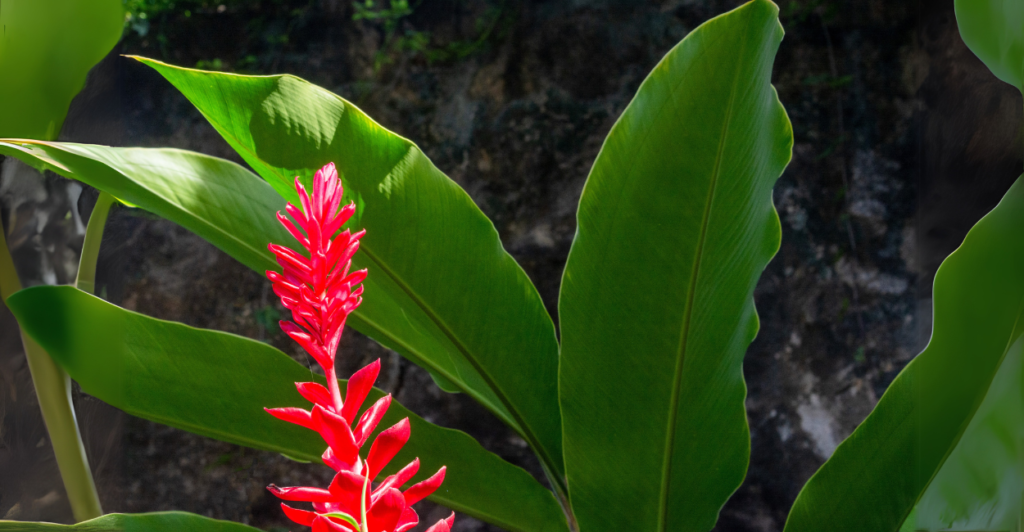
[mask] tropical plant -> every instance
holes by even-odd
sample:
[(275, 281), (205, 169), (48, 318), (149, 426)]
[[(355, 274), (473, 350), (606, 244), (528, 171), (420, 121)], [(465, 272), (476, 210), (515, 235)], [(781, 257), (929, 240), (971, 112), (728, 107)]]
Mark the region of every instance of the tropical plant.
[[(120, 0), (102, 0), (86, 3), (70, 0), (15, 1), (8, 0), (0, 5), (0, 26), (4, 29), (0, 42), (0, 70), (4, 75), (0, 88), (0, 137), (47, 140), (55, 140), (61, 129), (72, 99), (84, 86), (88, 71), (110, 51), (121, 36), (125, 12)], [(22, 340), (37, 396), (74, 515), (79, 521), (102, 515), (101, 507), (75, 418), (68, 377), (32, 339), (22, 334)], [(4, 237), (0, 233), (0, 295), (4, 299), (22, 288)], [(93, 234), (93, 247), (84, 247), (78, 281), (80, 287), (91, 290), (99, 242)], [(96, 227), (102, 228), (111, 199), (103, 195), (95, 208)]]
[(0, 11), (0, 22), (5, 32), (0, 42), (0, 72), (5, 73), (0, 88), (0, 137), (51, 140), (56, 140), (73, 97), (84, 87), (87, 72), (111, 50), (121, 37), (125, 12), (120, 0), (102, 0), (86, 4), (72, 0), (51, 0), (19, 1), (5, 0)]
[[(276, 269), (275, 257), (302, 258), (267, 245), (311, 237), (274, 223), (274, 213), (303, 202), (294, 180), (308, 187), (319, 168), (335, 162), (348, 200), (357, 207), (345, 229), (366, 228), (353, 268), (366, 269), (364, 302), (347, 317), (348, 324), (429, 371), (441, 389), (468, 394), (516, 431), (537, 455), (550, 487), (487, 451), (466, 434), (430, 425), (393, 401), (380, 427), (406, 416), (415, 435), (395, 458), (403, 464), (418, 456), (426, 472), (448, 465), (443, 487), (430, 498), (455, 510), (513, 531), (708, 530), (745, 475), (750, 447), (740, 363), (759, 326), (752, 296), (755, 283), (780, 244), (780, 227), (770, 190), (790, 160), (793, 130), (770, 82), (773, 59), (783, 36), (776, 6), (768, 0), (755, 0), (698, 26), (659, 62), (610, 132), (585, 185), (578, 213), (578, 230), (565, 269), (559, 301), (561, 342), (532, 282), (503, 248), (493, 225), (459, 186), (437, 169), (414, 143), (386, 130), (346, 100), (293, 76), (246, 76), (181, 68), (140, 57), (185, 95), (256, 173), (228, 161), (182, 150), (126, 148), (11, 139), (0, 140), (0, 153), (92, 186), (192, 230), (244, 264), (259, 271)], [(310, 372), (271, 346), (236, 336), (154, 319), (117, 307), (74, 287), (31, 287), (6, 299), (24, 329), (89, 393), (128, 413), (211, 437), (305, 460), (322, 461), (322, 438), (264, 415), (262, 407), (303, 407), (303, 390), (342, 390), (350, 384), (321, 381), (296, 391), (290, 383), (308, 379)], [(189, 530), (231, 530), (234, 525), (175, 513), (105, 517), (89, 525), (154, 531), (187, 521)], [(45, 530), (48, 525), (0, 522), (0, 530)], [(388, 474), (418, 483), (390, 464), (373, 477), (386, 484)], [(302, 343), (302, 329), (283, 327)], [(382, 401), (383, 391), (371, 390), (370, 401)], [(377, 428), (364, 442), (383, 437)]]
[[(867, 419), (847, 438), (800, 492), (784, 528), (788, 532), (831, 530), (903, 532), (949, 530), (1022, 530), (1024, 521), (1024, 325), (1024, 178), (1019, 178), (996, 207), (972, 228), (959, 248), (944, 261), (935, 276), (933, 296), (933, 332), (928, 346), (898, 375)], [(1024, 5), (993, 0), (955, 0), (956, 17), (964, 42), (1002, 80), (1024, 91)]]

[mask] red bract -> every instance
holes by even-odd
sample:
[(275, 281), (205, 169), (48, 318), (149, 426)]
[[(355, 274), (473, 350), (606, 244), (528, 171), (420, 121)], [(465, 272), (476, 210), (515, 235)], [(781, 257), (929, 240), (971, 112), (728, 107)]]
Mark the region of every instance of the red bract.
[[(374, 486), (372, 481), (410, 438), (410, 427), (408, 418), (383, 431), (375, 438), (365, 459), (359, 455), (360, 448), (364, 445), (391, 403), (391, 395), (382, 397), (363, 413), (353, 429), (351, 418), (337, 412), (329, 400), (326, 388), (314, 383), (296, 383), (300, 393), (314, 403), (311, 411), (295, 408), (268, 410), (272, 415), (317, 431), (328, 445), (322, 457), (325, 463), (337, 472), (328, 489), (304, 487), (269, 487), (270, 491), (283, 500), (312, 503), (314, 511), (301, 510), (282, 504), (285, 514), (297, 523), (313, 527), (314, 531), (379, 532), (404, 532), (418, 524), (418, 515), (410, 506), (434, 492), (443, 482), (445, 471), (444, 466), (432, 476), (407, 488), (404, 492), (399, 489), (419, 471), (419, 459), (415, 460)], [(349, 381), (344, 406), (356, 412), (364, 401), (379, 373), (379, 359), (358, 371)], [(448, 531), (454, 519), (454, 514), (430, 529), (436, 532)], [(362, 528), (364, 511), (366, 516), (364, 529)]]
[[(282, 268), (283, 272), (266, 271), (283, 305), (292, 312), (293, 321), (281, 321), (281, 328), (313, 357), (328, 375), (328, 383), (334, 382), (334, 361), (346, 318), (361, 302), (362, 287), (358, 285), (366, 278), (366, 269), (350, 273), (351, 260), (365, 231), (352, 234), (347, 229), (339, 234), (340, 227), (356, 212), (354, 202), (341, 207), (343, 187), (332, 162), (315, 173), (312, 197), (296, 177), (295, 184), (302, 209), (288, 202), (285, 209), (295, 222), (278, 211), (277, 216), (282, 225), (296, 238), (309, 254), (309, 258), (284, 246), (273, 244), (268, 246)], [(334, 405), (340, 410), (342, 401), (336, 385), (329, 385)]]
[[(285, 307), (292, 311), (293, 321), (282, 321), (280, 326), (320, 364), (327, 377), (328, 388), (316, 383), (296, 383), (298, 392), (313, 404), (312, 410), (291, 407), (266, 409), (272, 416), (317, 431), (328, 445), (321, 458), (337, 473), (329, 488), (268, 486), (269, 490), (283, 500), (313, 503), (313, 512), (282, 505), (285, 514), (296, 523), (312, 527), (314, 532), (404, 532), (418, 524), (418, 515), (410, 506), (434, 492), (444, 480), (445, 468), (403, 491), (399, 490), (419, 471), (418, 459), (374, 486), (373, 481), (410, 438), (410, 427), (408, 418), (383, 431), (375, 438), (365, 459), (358, 454), (385, 414), (391, 402), (391, 395), (380, 398), (355, 421), (355, 417), (371, 390), (380, 370), (379, 360), (361, 369), (350, 378), (343, 401), (337, 382), (334, 361), (346, 318), (361, 302), (362, 286), (356, 286), (366, 278), (366, 270), (349, 273), (352, 258), (365, 231), (354, 234), (339, 230), (355, 211), (354, 203), (341, 207), (342, 185), (332, 162), (315, 174), (311, 197), (296, 177), (295, 182), (302, 210), (289, 203), (286, 208), (294, 223), (279, 212), (278, 219), (308, 252), (309, 258), (281, 245), (269, 244), (284, 272), (267, 271), (267, 275)], [(455, 513), (430, 528), (427, 532), (450, 532)]]

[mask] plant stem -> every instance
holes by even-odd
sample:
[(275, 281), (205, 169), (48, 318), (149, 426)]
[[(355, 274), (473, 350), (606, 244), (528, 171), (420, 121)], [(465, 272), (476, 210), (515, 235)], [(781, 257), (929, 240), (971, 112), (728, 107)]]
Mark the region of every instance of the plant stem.
[(369, 469), (368, 462), (364, 462), (363, 466), (365, 472), (360, 504), (361, 510), (361, 532), (369, 532), (369, 527), (368, 525), (366, 501), (367, 495), (367, 490), (370, 480), (368, 473), (369, 473)]
[(76, 288), (89, 293), (95, 293), (95, 278), (98, 255), (106, 220), (114, 200), (113, 196), (105, 192), (101, 192), (89, 218), (82, 250), (76, 281)]
[[(76, 420), (71, 395), (70, 378), (37, 343), (21, 331), (21, 336), (36, 393), (61, 475), (75, 519), (80, 522), (102, 515), (99, 499)], [(22, 289), (2, 230), (0, 230), (0, 295), (5, 301), (12, 294)]]
[(573, 512), (567, 491), (564, 488), (566, 485), (564, 478), (560, 483), (558, 477), (549, 469), (542, 460), (540, 464), (553, 489), (556, 499), (564, 513), (570, 532), (578, 532), (578, 524)]
[(22, 331), (21, 336), (39, 403), (75, 520), (79, 522), (99, 517), (103, 514), (98, 494), (89, 465), (88, 459), (77, 423), (71, 396), (71, 379), (39, 345)]

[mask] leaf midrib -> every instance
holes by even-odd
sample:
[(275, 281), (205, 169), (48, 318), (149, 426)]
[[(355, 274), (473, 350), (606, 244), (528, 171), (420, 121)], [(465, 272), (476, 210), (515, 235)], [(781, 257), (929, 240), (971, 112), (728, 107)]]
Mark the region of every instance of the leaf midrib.
[(679, 347), (674, 372), (671, 394), (661, 477), (661, 489), (659, 493), (659, 501), (657, 530), (663, 532), (667, 530), (668, 496), (670, 485), (674, 443), (679, 410), (679, 398), (681, 391), (683, 370), (688, 342), (695, 296), (710, 218), (718, 183), (720, 179), (722, 160), (732, 118), (740, 74), (739, 63), (737, 60), (733, 78), (733, 84), (723, 124), (707, 199), (703, 215), (701, 231), (694, 259), (680, 335)]
[(1018, 307), (1017, 315), (1009, 333), (1007, 342), (985, 389), (973, 406), (968, 416), (966, 416), (957, 433), (942, 458), (934, 469), (929, 479), (918, 493), (913, 503), (908, 508), (900, 520), (899, 526), (903, 525), (917, 506), (923, 496), (934, 481), (936, 476), (943, 468), (949, 457), (958, 446), (964, 435), (991, 389), (992, 384), (1000, 371), (1007, 355), (1015, 340), (1020, 335), (1016, 335), (1024, 317), (1024, 295), (1022, 295)]

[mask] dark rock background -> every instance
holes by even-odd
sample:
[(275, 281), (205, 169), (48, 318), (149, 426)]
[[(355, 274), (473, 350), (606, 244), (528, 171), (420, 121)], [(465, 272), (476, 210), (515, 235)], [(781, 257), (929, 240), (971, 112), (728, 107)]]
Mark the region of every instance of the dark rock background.
[[(753, 448), (748, 478), (723, 510), (717, 531), (779, 531), (799, 488), (868, 413), (900, 369), (924, 346), (930, 333), (931, 281), (937, 266), (981, 216), (993, 207), (1021, 170), (1020, 95), (993, 77), (958, 38), (951, 0), (913, 2), (782, 0), (781, 19), (787, 33), (775, 64), (775, 85), (795, 127), (794, 158), (774, 192), (784, 231), (782, 249), (766, 270), (755, 293), (762, 329), (745, 362)], [(257, 73), (291, 72), (351, 99), (382, 124), (417, 142), (442, 170), (466, 189), (495, 224), (508, 251), (524, 266), (554, 316), (559, 279), (575, 228), (574, 215), (581, 188), (605, 135), (648, 72), (671, 47), (701, 22), (739, 4), (723, 0), (424, 0), (391, 29), (381, 20), (353, 20), (354, 7), (344, 0), (189, 3), (132, 24), (121, 44), (94, 72), (73, 106), (61, 139), (124, 146), (174, 146), (240, 160), (190, 104), (153, 71), (117, 54), (137, 53), (182, 65)], [(77, 392), (79, 418), (106, 511), (134, 512), (179, 509), (280, 531), (288, 528), (265, 484), (328, 483), (326, 469), (210, 440), (125, 415)], [(97, 281), (110, 301), (146, 314), (265, 340), (302, 360), (302, 355), (273, 324), (278, 307), (266, 281), (181, 227), (139, 211), (115, 207), (105, 235)], [(35, 400), (14, 321), (4, 308), (0, 342), (0, 518), (70, 522), (71, 515)], [(6, 162), (0, 188), (4, 226), (25, 285), (71, 282), (95, 191)], [(470, 399), (438, 391), (425, 372), (352, 331), (344, 343), (346, 373), (380, 356), (384, 366), (380, 385), (430, 421), (470, 432), (486, 447), (539, 475), (539, 468), (523, 442)], [(497, 530), (461, 515), (455, 530)], [(427, 506), (421, 513), (427, 523), (446, 515), (445, 509)]]

